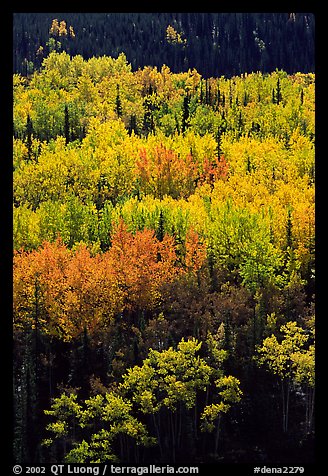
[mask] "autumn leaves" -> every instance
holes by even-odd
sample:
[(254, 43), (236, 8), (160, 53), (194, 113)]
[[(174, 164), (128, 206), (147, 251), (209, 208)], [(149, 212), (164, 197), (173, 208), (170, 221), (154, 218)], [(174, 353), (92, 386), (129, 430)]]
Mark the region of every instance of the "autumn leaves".
[[(199, 460), (216, 461), (220, 453), (220, 437), (227, 438), (227, 447), (232, 445), (243, 421), (247, 428), (260, 419), (264, 434), (278, 415), (270, 403), (276, 392), (275, 378), (280, 378), (285, 396), (300, 404), (294, 388), (302, 389), (307, 396), (305, 430), (312, 432), (314, 341), (311, 336), (295, 354), (292, 375), (286, 365), (282, 330), (295, 330), (295, 336), (309, 333), (309, 316), (313, 317), (314, 263), (314, 76), (298, 74), (290, 76), (279, 70), (269, 75), (257, 73), (231, 78), (202, 78), (195, 70), (174, 74), (164, 65), (160, 71), (150, 66), (133, 73), (124, 56), (89, 59), (53, 53), (45, 59), (42, 70), (29, 78), (14, 77), (14, 308), (16, 428), (16, 450), (28, 460), (35, 451), (59, 461), (140, 460), (156, 456), (156, 461), (169, 462), (190, 452)], [(287, 434), (287, 398), (283, 398), (284, 430)], [(28, 435), (34, 434), (36, 424), (41, 438), (30, 445)], [(234, 406), (236, 420), (227, 424), (226, 414)], [(259, 415), (259, 395), (269, 396)], [(289, 414), (297, 434), (300, 417)], [(263, 444), (254, 437), (249, 448)]]
[(15, 324), (18, 328), (35, 327), (33, 308), (38, 304), (38, 321), (39, 331), (69, 341), (79, 336), (86, 329), (91, 335), (97, 330), (110, 325), (115, 316), (122, 314), (128, 315), (139, 310), (154, 311), (160, 302), (162, 285), (173, 282), (178, 276), (187, 273), (196, 273), (203, 265), (206, 255), (204, 245), (200, 245), (197, 233), (191, 232), (187, 236), (184, 254), (177, 257), (177, 247), (173, 238), (165, 234), (160, 242), (152, 230), (146, 229), (139, 231), (134, 235), (128, 231), (126, 225), (121, 221), (112, 237), (111, 248), (105, 253), (92, 255), (84, 244), (73, 251), (69, 250), (59, 238), (53, 243), (45, 242), (43, 247), (30, 253), (16, 251), (14, 259), (14, 307)]

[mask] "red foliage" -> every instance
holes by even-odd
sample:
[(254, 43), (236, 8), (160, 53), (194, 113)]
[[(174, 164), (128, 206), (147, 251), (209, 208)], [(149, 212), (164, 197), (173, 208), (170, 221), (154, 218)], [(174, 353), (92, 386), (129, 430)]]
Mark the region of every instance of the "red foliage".
[(200, 178), (199, 184), (207, 183), (212, 184), (216, 181), (220, 179), (227, 179), (229, 167), (224, 156), (222, 154), (220, 158), (216, 157), (211, 160), (205, 158), (203, 165), (203, 172)]
[(16, 252), (14, 258), (14, 309), (15, 325), (21, 328), (35, 326), (36, 321), (40, 331), (56, 336), (64, 340), (70, 340), (79, 336), (86, 328), (91, 335), (100, 326), (111, 325), (113, 317), (124, 311), (128, 313), (138, 310), (153, 310), (161, 301), (161, 290), (164, 284), (173, 282), (182, 273), (199, 270), (205, 256), (205, 247), (200, 244), (196, 233), (189, 232), (186, 242), (186, 269), (178, 263), (174, 239), (166, 234), (161, 242), (156, 237), (153, 231), (146, 229), (133, 234), (128, 231), (126, 225), (121, 221), (112, 237), (112, 246), (107, 252), (92, 256), (84, 244), (73, 252), (66, 248), (60, 239), (53, 243), (45, 242), (40, 249), (32, 252)]

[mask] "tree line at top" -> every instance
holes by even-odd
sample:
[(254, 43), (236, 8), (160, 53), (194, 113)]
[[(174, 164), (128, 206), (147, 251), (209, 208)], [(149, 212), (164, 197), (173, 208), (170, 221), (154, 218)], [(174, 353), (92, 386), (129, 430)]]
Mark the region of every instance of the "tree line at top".
[[(165, 63), (175, 72), (186, 71), (190, 68), (194, 68), (205, 77), (226, 75), (230, 76), (253, 71), (271, 72), (278, 68), (290, 73), (299, 72), (314, 72), (314, 38), (315, 22), (313, 13), (203, 13), (199, 12), (179, 13), (15, 13), (13, 28), (13, 62), (14, 72), (26, 75), (39, 68), (45, 55), (55, 47), (72, 55), (80, 54), (86, 59), (95, 56), (118, 56), (123, 50), (134, 70), (149, 65), (160, 67)], [(58, 29), (49, 27), (55, 18), (58, 22)]]

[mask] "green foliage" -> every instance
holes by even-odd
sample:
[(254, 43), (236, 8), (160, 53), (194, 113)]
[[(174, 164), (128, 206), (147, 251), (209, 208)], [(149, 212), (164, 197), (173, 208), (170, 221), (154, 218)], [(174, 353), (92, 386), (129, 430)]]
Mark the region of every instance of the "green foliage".
[[(315, 373), (313, 324), (315, 250), (314, 75), (274, 69), (236, 76), (204, 77), (194, 68), (171, 69), (165, 64), (137, 68), (115, 47), (116, 57), (100, 56), (88, 58), (72, 53), (75, 39), (64, 20), (54, 22), (48, 46), (39, 51), (27, 78), (14, 74), (13, 198), (15, 385), (15, 456), (21, 459), (92, 463), (110, 461), (140, 464), (153, 458), (155, 463), (181, 462), (186, 454), (198, 461), (240, 460), (239, 447), (258, 460), (258, 451), (272, 458), (277, 448), (269, 443), (280, 438), (273, 402), (280, 382), (284, 433), (291, 433), (284, 452), (293, 454), (303, 445), (298, 435), (312, 435)], [(200, 32), (209, 30), (219, 43), (218, 56), (222, 55), (220, 14), (199, 14), (171, 22), (167, 13), (160, 38), (177, 65), (194, 47), (206, 64), (209, 47), (201, 51)], [(262, 65), (269, 63), (269, 46), (261, 32), (262, 16), (251, 36)], [(242, 37), (246, 27), (237, 13), (236, 18)], [(302, 405), (307, 409), (304, 422), (299, 416)], [(196, 21), (192, 37), (186, 25)], [(144, 14), (131, 14), (137, 25)], [(294, 29), (294, 16), (284, 22)], [(76, 38), (84, 31), (73, 25)]]
[(182, 340), (178, 345), (177, 351), (170, 347), (167, 351), (159, 352), (151, 349), (148, 358), (145, 359), (142, 367), (135, 367), (129, 370), (124, 378), (122, 389), (128, 393), (133, 391), (134, 395), (132, 398), (143, 413), (157, 412), (164, 406), (175, 412), (178, 402), (183, 402), (187, 408), (191, 408), (195, 405), (196, 393), (200, 388), (204, 390), (209, 383), (211, 375), (213, 371), (205, 362), (196, 355), (201, 347), (201, 343), (199, 343), (194, 339), (187, 341)]
[(200, 417), (201, 421), (201, 430), (211, 432), (215, 429), (216, 425), (214, 422), (220, 418), (222, 414), (227, 413), (230, 409), (232, 403), (237, 403), (241, 400), (242, 392), (239, 386), (240, 383), (238, 379), (230, 375), (222, 377), (215, 381), (215, 386), (221, 390), (217, 393), (219, 394), (222, 401), (219, 403), (214, 403), (205, 407)]
[(311, 432), (312, 428), (314, 401), (315, 371), (315, 347), (314, 342), (308, 346), (308, 342), (312, 340), (312, 336), (293, 321), (290, 321), (280, 327), (280, 333), (283, 335), (279, 342), (276, 336), (272, 335), (264, 340), (262, 347), (258, 347), (258, 355), (256, 359), (259, 365), (266, 365), (271, 372), (279, 377), (281, 382), (282, 396), (283, 424), (283, 431), (288, 432), (289, 408), (289, 402), (291, 389), (300, 386), (306, 396), (305, 403), (306, 412), (305, 421), (305, 432)]
[[(52, 410), (46, 410), (45, 414), (52, 417), (58, 418), (58, 421), (51, 423), (47, 426), (47, 430), (54, 434), (54, 438), (45, 440), (44, 444), (49, 446), (55, 441), (68, 436), (69, 431), (76, 435), (76, 427), (91, 429), (100, 428), (97, 432), (91, 434), (90, 444), (84, 440), (80, 443), (76, 442), (74, 436), (71, 442), (72, 447), (65, 456), (65, 461), (69, 463), (97, 463), (109, 461), (117, 462), (118, 458), (113, 454), (112, 445), (113, 441), (120, 435), (127, 435), (134, 439), (139, 443), (147, 446), (154, 443), (153, 439), (149, 438), (145, 426), (131, 415), (132, 404), (128, 402), (118, 395), (112, 393), (108, 393), (104, 396), (98, 395), (84, 401), (84, 406), (76, 404), (76, 394), (67, 395), (63, 394), (58, 398), (54, 399), (52, 406)], [(74, 416), (74, 427), (68, 428), (67, 418)], [(101, 428), (104, 424), (105, 428)]]
[[(282, 379), (289, 378), (294, 378), (295, 370), (295, 365), (298, 361), (298, 355), (304, 352), (303, 348), (309, 337), (302, 328), (297, 326), (296, 322), (289, 322), (285, 325), (281, 326), (280, 331), (284, 337), (280, 343), (275, 335), (267, 338), (263, 341), (263, 345), (258, 350), (259, 355), (258, 362), (261, 365), (266, 364), (271, 371)], [(299, 362), (302, 363), (302, 357)]]
[[(189, 411), (195, 407), (197, 394), (206, 391), (207, 387), (214, 383), (216, 388), (220, 390), (217, 395), (222, 401), (218, 404), (206, 405), (200, 417), (201, 427), (203, 431), (212, 431), (213, 422), (221, 411), (226, 413), (233, 403), (239, 403), (242, 392), (239, 387), (239, 380), (231, 376), (224, 376), (221, 369), (221, 377), (214, 382), (213, 378), (218, 370), (211, 367), (198, 355), (202, 344), (195, 339), (186, 340), (181, 339), (175, 351), (172, 347), (161, 352), (150, 349), (148, 356), (143, 362), (142, 366), (135, 366), (127, 370), (116, 392), (99, 394), (84, 401), (83, 406), (76, 403), (77, 398), (75, 394), (63, 394), (53, 401), (51, 409), (44, 412), (57, 420), (47, 425), (47, 430), (53, 433), (53, 438), (44, 440), (44, 445), (48, 446), (73, 434), (72, 447), (65, 456), (65, 462), (90, 462), (119, 461), (116, 455), (112, 453), (112, 446), (115, 439), (121, 435), (126, 435), (135, 440), (138, 445), (149, 446), (159, 442), (156, 438), (149, 436), (147, 428), (135, 415), (154, 415), (166, 407), (172, 414), (177, 413), (182, 402)], [(73, 416), (75, 426), (91, 431), (90, 444), (84, 439), (80, 444), (76, 440), (77, 431), (68, 425)]]

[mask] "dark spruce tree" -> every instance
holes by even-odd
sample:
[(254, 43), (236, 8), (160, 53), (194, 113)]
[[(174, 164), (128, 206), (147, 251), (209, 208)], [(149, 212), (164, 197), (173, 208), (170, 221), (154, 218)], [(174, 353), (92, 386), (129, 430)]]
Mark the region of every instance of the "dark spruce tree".
[(25, 133), (26, 138), (27, 154), (29, 162), (31, 160), (32, 160), (33, 153), (32, 148), (32, 136), (34, 131), (33, 128), (33, 124), (29, 114), (28, 114), (27, 118), (26, 127), (26, 135)]
[(64, 132), (66, 144), (68, 144), (70, 141), (70, 129), (69, 114), (67, 105), (65, 103), (64, 116)]
[[(73, 39), (69, 34), (65, 37), (60, 36), (62, 50), (73, 56), (79, 54), (88, 59), (94, 56), (106, 55), (115, 57), (121, 52), (125, 53), (134, 70), (149, 65), (160, 67), (166, 63), (174, 73), (194, 68), (206, 78), (224, 75), (228, 77), (246, 72), (258, 71), (271, 72), (277, 68), (284, 70), (288, 73), (301, 72), (314, 72), (315, 17), (313, 13), (160, 13), (15, 13), (13, 25), (13, 59), (14, 71), (25, 75), (31, 72), (32, 62), (36, 68), (40, 66), (40, 56), (35, 55), (43, 47), (43, 58), (48, 51), (49, 29), (54, 19), (65, 20), (67, 25), (72, 25), (75, 33)], [(171, 44), (166, 41), (166, 30), (169, 25), (175, 25), (177, 30), (183, 34), (186, 44)]]

